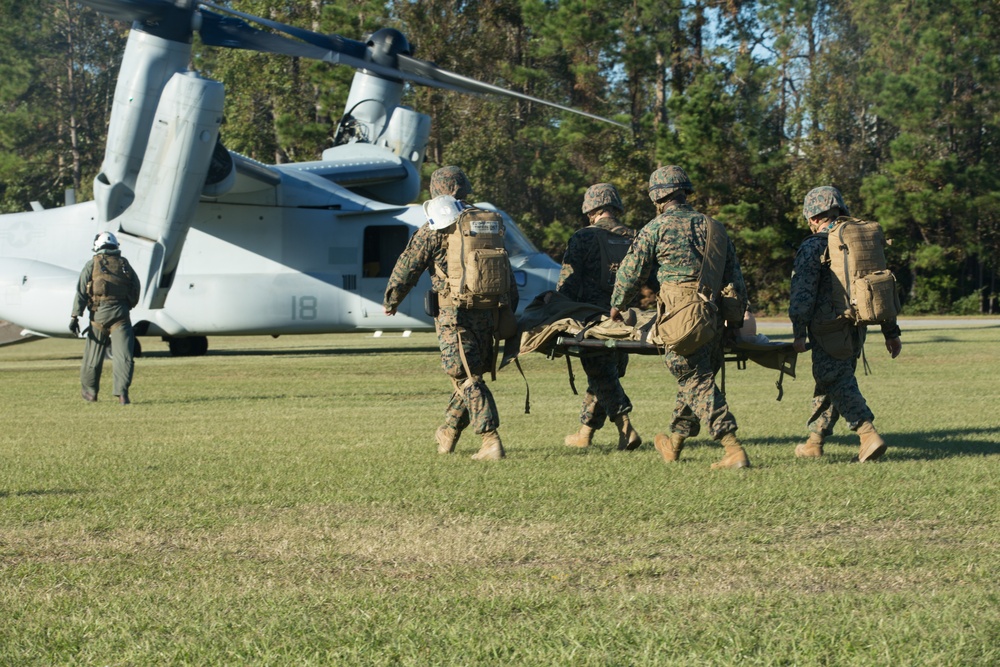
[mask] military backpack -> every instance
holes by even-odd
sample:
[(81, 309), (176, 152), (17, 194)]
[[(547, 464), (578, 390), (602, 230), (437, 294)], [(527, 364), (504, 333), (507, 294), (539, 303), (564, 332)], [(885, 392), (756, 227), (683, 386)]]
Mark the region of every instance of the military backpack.
[(446, 292), (440, 295), (442, 304), (468, 309), (494, 309), (506, 304), (511, 287), (508, 255), (504, 246), (505, 226), (501, 215), (497, 212), (468, 207), (459, 216), (447, 235), (447, 263)]
[(825, 259), (832, 273), (832, 299), (835, 313), (860, 325), (879, 324), (895, 321), (900, 311), (900, 304), (895, 277), (887, 267), (884, 249), (888, 244), (879, 223), (851, 218), (839, 218), (828, 233), (828, 245)]

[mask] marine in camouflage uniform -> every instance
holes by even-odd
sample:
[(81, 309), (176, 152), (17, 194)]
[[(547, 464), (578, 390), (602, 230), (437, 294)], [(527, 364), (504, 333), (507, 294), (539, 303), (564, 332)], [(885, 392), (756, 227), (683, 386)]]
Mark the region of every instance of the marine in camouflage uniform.
[[(125, 258), (121, 256), (117, 239), (111, 233), (101, 233), (95, 240), (94, 255), (84, 266), (79, 277), (71, 314), (70, 331), (79, 335), (79, 318), (88, 307), (91, 313), (91, 321), (86, 333), (86, 340), (80, 374), (83, 399), (92, 402), (97, 401), (104, 360), (109, 346), (111, 347), (113, 370), (113, 392), (123, 406), (130, 404), (129, 389), (133, 379), (135, 338), (129, 314), (138, 302), (140, 295), (140, 281)], [(124, 276), (108, 278), (123, 283), (118, 290), (123, 296), (97, 296), (93, 295), (94, 269), (113, 265), (122, 264)]]
[[(617, 266), (603, 266), (608, 261), (602, 248), (601, 234), (612, 235), (611, 242), (627, 244), (636, 236), (635, 231), (621, 224), (615, 216), (625, 212), (617, 191), (611, 183), (599, 183), (587, 189), (581, 210), (588, 218), (590, 226), (577, 231), (569, 240), (562, 264), (557, 291), (575, 301), (587, 303), (609, 310), (614, 277)], [(580, 416), (581, 426), (579, 431), (566, 437), (564, 441), (567, 446), (587, 447), (592, 443), (593, 433), (602, 427), (609, 417), (615, 424), (619, 435), (618, 450), (635, 450), (642, 444), (641, 438), (632, 426), (628, 416), (632, 409), (632, 405), (620, 382), (626, 371), (628, 363), (628, 354), (614, 349), (581, 355), (580, 360), (588, 381)]]
[[(494, 334), (497, 314), (495, 310), (475, 310), (442, 305), (435, 321), (443, 369), (453, 382), (454, 390), (445, 413), (444, 423), (435, 434), (439, 453), (452, 453), (462, 432), (471, 425), (474, 433), (482, 436), (482, 447), (473, 457), (478, 460), (494, 460), (504, 457), (505, 453), (497, 431), (500, 421), (494, 398), (483, 377), (491, 369), (494, 356)], [(391, 315), (418, 281), (424, 270), (429, 272), (434, 292), (441, 295), (446, 292), (448, 229), (436, 230), (426, 223), (413, 236), (397, 261), (388, 282), (383, 303), (386, 313)], [(449, 194), (462, 201), (471, 194), (471, 185), (459, 167), (443, 167), (432, 174), (430, 185), (431, 198)], [(511, 278), (510, 306), (516, 310), (518, 295), (515, 282)], [(466, 372), (466, 362), (472, 377)]]
[[(686, 203), (686, 195), (694, 189), (688, 177), (681, 167), (667, 166), (656, 170), (650, 177), (649, 192), (659, 214), (640, 231), (619, 270), (611, 301), (613, 318), (621, 317), (619, 311), (630, 303), (654, 267), (658, 265), (657, 278), (661, 286), (698, 281), (707, 242), (708, 218)], [(722, 393), (716, 385), (715, 376), (723, 364), (722, 327), (713, 340), (686, 356), (668, 350), (664, 361), (678, 384), (670, 435), (658, 434), (653, 444), (667, 462), (678, 461), (686, 438), (698, 436), (703, 421), (713, 439), (721, 441), (725, 449), (724, 457), (712, 468), (733, 468), (750, 467), (749, 459), (735, 435), (737, 423)], [(746, 288), (733, 243), (728, 238), (722, 285), (732, 284), (741, 299), (746, 300)]]
[[(808, 422), (809, 436), (805, 443), (797, 445), (795, 453), (797, 457), (812, 458), (822, 456), (824, 439), (833, 433), (834, 426), (841, 415), (852, 430), (858, 433), (862, 443), (858, 457), (861, 461), (878, 459), (887, 447), (872, 425), (874, 417), (859, 388), (856, 376), (857, 361), (865, 340), (866, 328), (843, 318), (838, 318), (833, 305), (833, 275), (826, 260), (829, 230), (835, 225), (838, 217), (850, 215), (840, 192), (830, 185), (812, 189), (804, 200), (803, 213), (813, 233), (799, 245), (795, 258), (791, 286), (789, 314), (793, 327), (793, 345), (798, 352), (805, 352), (807, 338), (811, 343), (812, 372), (815, 382), (811, 414)], [(901, 350), (900, 329), (894, 321), (880, 325), (887, 349), (894, 359)]]

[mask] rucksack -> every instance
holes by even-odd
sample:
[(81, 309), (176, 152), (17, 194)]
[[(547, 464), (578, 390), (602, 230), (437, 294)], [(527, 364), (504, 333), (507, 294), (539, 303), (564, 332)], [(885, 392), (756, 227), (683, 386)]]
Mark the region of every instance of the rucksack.
[(613, 294), (617, 271), (628, 252), (636, 233), (629, 228), (619, 225), (610, 230), (594, 227), (600, 250), (601, 264), (600, 289), (609, 295)]
[(459, 216), (448, 233), (446, 291), (441, 297), (442, 303), (466, 309), (493, 309), (507, 303), (510, 289), (510, 272), (508, 256), (504, 246), (505, 227), (502, 216), (497, 212), (468, 207)]
[(878, 222), (849, 218), (840, 218), (829, 231), (826, 258), (833, 276), (832, 285), (832, 301), (836, 313), (860, 325), (879, 324), (895, 321), (900, 311), (900, 304), (895, 277), (887, 267), (884, 249), (888, 244)]

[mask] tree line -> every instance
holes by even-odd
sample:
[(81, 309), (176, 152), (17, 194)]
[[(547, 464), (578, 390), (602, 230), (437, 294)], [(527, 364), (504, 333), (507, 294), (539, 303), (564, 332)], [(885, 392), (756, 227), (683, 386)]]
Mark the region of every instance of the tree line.
[[(357, 39), (381, 27), (397, 27), (407, 35), (419, 57), (461, 74), (616, 119), (629, 127), (625, 130), (520, 100), (468, 96), (420, 87), (410, 90), (406, 102), (434, 119), (424, 176), (442, 164), (459, 164), (471, 176), (478, 198), (504, 207), (539, 246), (558, 259), (570, 234), (584, 222), (579, 208), (585, 188), (595, 182), (614, 182), (626, 203), (626, 223), (639, 228), (656, 214), (646, 195), (647, 176), (661, 164), (681, 164), (695, 183), (694, 206), (724, 222), (737, 245), (755, 308), (776, 313), (785, 307), (794, 250), (807, 232), (801, 212), (802, 198), (811, 187), (835, 184), (843, 193), (853, 215), (879, 220), (893, 242), (889, 256), (904, 293), (904, 313), (998, 313), (1000, 254), (1000, 2), (975, 0), (312, 0), (233, 0), (227, 4), (250, 14)], [(86, 200), (101, 162), (115, 79), (128, 28), (66, 0), (0, 2), (0, 210), (24, 211), (32, 199), (58, 206), (70, 187)], [(354, 71), (317, 62), (232, 50), (196, 46), (193, 68), (226, 84), (226, 116), (221, 135), (227, 147), (264, 162), (313, 161), (331, 142)]]

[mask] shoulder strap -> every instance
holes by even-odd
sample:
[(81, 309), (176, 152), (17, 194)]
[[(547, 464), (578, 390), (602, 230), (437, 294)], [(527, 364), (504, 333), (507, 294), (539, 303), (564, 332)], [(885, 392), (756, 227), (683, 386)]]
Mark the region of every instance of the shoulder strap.
[(721, 223), (705, 215), (707, 222), (707, 238), (699, 280), (699, 290), (713, 299), (718, 295), (721, 289), (727, 250), (727, 236), (724, 228)]

